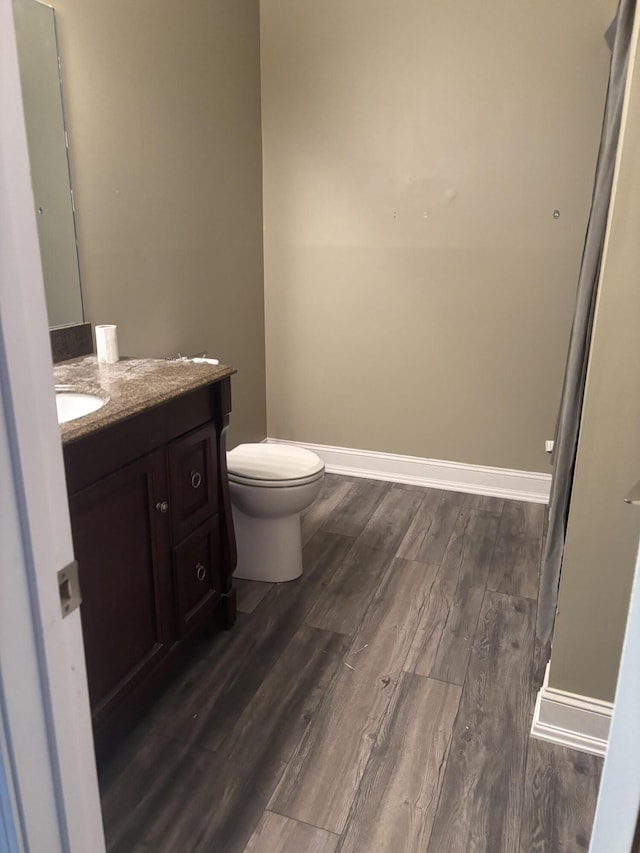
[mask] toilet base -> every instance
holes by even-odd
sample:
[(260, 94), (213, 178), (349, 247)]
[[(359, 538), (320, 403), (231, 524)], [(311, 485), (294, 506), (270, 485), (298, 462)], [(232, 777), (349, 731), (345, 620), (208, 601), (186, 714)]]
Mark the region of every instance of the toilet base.
[(237, 566), (234, 574), (236, 578), (269, 582), (283, 582), (293, 580), (302, 575), (302, 551), (300, 517), (299, 513), (279, 518), (261, 518), (248, 516), (233, 504), (232, 508), (237, 548)]

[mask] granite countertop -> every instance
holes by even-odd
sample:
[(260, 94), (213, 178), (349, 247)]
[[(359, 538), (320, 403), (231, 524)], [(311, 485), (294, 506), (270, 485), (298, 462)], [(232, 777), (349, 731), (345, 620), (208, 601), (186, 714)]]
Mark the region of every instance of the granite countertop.
[(62, 443), (67, 444), (149, 408), (236, 373), (234, 368), (220, 364), (195, 363), (187, 360), (124, 359), (114, 364), (99, 364), (94, 354), (54, 364), (54, 377), (56, 390), (95, 394), (107, 402), (95, 412), (60, 425)]

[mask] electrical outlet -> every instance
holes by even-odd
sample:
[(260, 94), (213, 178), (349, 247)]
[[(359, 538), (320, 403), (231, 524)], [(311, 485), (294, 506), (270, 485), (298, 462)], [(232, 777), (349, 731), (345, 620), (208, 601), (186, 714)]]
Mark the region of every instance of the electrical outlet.
[(552, 453), (554, 448), (554, 440), (545, 440), (545, 452), (550, 453)]

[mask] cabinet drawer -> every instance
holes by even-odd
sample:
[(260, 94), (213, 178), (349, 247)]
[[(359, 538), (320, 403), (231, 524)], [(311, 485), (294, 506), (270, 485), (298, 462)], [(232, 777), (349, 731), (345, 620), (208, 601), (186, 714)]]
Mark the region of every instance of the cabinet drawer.
[(178, 632), (181, 637), (200, 626), (212, 617), (219, 594), (219, 541), (218, 520), (216, 516), (192, 534), (187, 539), (174, 549), (174, 569)]
[(214, 424), (208, 424), (170, 443), (169, 448), (170, 502), (174, 544), (179, 542), (218, 510), (216, 447), (216, 432)]

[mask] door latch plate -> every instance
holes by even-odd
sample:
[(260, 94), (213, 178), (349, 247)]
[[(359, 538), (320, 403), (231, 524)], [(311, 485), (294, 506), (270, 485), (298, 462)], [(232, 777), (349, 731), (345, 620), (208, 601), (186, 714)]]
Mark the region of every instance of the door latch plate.
[(79, 582), (78, 569), (77, 561), (73, 560), (69, 565), (57, 572), (61, 610), (63, 619), (80, 606), (82, 599)]

